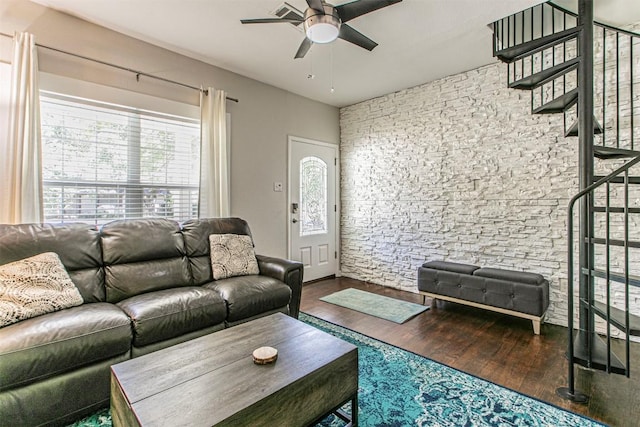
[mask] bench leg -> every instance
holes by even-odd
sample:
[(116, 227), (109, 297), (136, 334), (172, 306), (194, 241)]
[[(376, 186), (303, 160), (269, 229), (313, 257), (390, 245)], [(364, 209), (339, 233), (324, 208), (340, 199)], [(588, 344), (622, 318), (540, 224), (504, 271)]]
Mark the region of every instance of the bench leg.
[(532, 320), (533, 328), (535, 336), (536, 335), (540, 335), (541, 321), (542, 320), (538, 319), (536, 320)]
[[(432, 299), (431, 302), (430, 306), (433, 307), (435, 307), (437, 303), (437, 300), (432, 294), (431, 299)], [(426, 301), (427, 295), (424, 295), (423, 293), (422, 305), (425, 305), (426, 303)]]

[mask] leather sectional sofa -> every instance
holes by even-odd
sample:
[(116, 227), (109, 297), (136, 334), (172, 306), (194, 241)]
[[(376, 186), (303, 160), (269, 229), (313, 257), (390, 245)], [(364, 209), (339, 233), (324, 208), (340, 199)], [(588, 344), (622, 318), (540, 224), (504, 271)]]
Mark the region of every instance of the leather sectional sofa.
[(230, 234), (251, 235), (247, 222), (237, 218), (191, 220), (181, 224), (165, 219), (116, 220), (99, 228), (85, 224), (52, 225), (44, 224), (0, 225), (0, 265), (47, 252), (56, 252), (84, 300), (81, 305), (20, 321), (0, 328), (0, 425), (63, 425), (109, 405), (110, 381), (109, 367), (113, 364), (276, 312), (298, 317), (303, 274), (301, 263), (257, 255), (260, 274), (213, 280), (208, 236), (212, 234)]

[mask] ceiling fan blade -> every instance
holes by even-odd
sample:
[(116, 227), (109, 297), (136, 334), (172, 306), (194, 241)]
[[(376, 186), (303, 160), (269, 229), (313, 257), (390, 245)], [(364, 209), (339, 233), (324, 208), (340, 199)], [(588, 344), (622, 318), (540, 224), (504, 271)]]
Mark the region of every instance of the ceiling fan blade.
[(342, 24), (340, 28), (338, 37), (344, 40), (352, 43), (370, 51), (374, 49), (378, 44), (353, 28), (346, 24)]
[(324, 10), (322, 2), (322, 0), (306, 0), (309, 7), (324, 14)]
[(303, 58), (312, 46), (312, 41), (309, 39), (305, 37), (300, 46), (299, 47), (298, 51), (296, 52), (295, 59)]
[(403, 0), (358, 0), (337, 6), (334, 6), (338, 15), (343, 23), (360, 16), (379, 9), (388, 6), (401, 2)]
[(256, 19), (241, 19), (241, 24), (249, 24), (270, 23), (288, 23), (299, 24), (303, 22), (303, 19), (281, 18), (260, 18)]

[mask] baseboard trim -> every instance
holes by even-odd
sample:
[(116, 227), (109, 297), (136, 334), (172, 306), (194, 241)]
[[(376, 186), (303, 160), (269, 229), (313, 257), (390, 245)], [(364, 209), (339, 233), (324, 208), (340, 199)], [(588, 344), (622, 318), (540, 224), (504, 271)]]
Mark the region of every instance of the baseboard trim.
[(328, 276), (312, 280), (304, 282), (303, 281), (303, 286), (306, 285), (315, 283), (326, 280), (331, 280), (336, 278), (336, 275), (334, 274)]

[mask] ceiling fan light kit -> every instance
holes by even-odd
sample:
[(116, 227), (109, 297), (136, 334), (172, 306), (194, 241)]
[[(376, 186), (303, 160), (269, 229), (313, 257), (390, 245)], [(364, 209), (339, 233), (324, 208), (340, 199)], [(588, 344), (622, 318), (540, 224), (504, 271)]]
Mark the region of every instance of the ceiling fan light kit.
[(307, 38), (314, 43), (329, 43), (338, 38), (341, 22), (340, 18), (335, 11), (334, 7), (325, 3), (323, 5), (324, 11), (322, 13), (312, 8), (308, 8), (305, 12), (304, 23), (304, 27)]
[(275, 18), (242, 19), (241, 24), (282, 23), (289, 23), (296, 26), (303, 24), (306, 36), (296, 53), (295, 58), (303, 58), (309, 50), (313, 43), (329, 43), (339, 38), (370, 51), (377, 46), (375, 42), (345, 23), (350, 20), (379, 9), (401, 2), (403, 0), (357, 0), (335, 6), (329, 4), (322, 0), (306, 0), (308, 7), (305, 11), (304, 17), (289, 14), (285, 17)]

